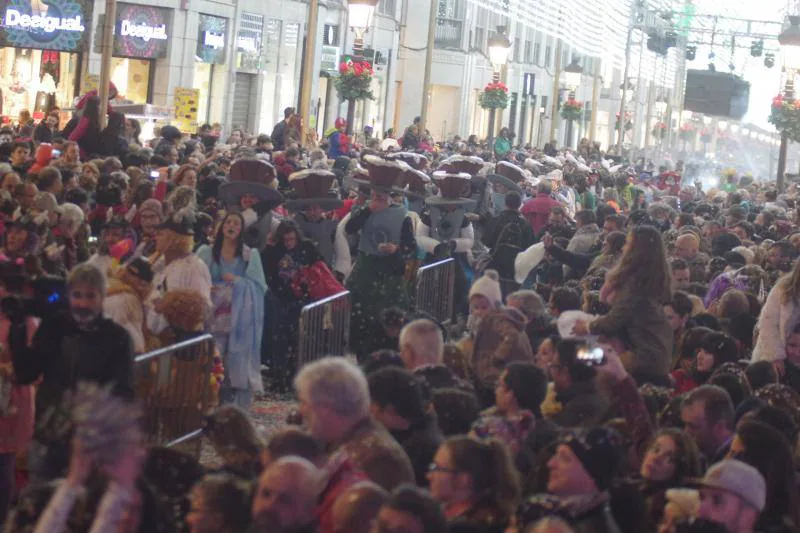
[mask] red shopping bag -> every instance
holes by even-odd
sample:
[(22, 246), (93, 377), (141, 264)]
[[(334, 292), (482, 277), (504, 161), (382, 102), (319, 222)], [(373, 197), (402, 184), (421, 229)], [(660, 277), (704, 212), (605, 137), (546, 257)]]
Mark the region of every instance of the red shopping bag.
[(333, 274), (327, 265), (322, 261), (317, 261), (311, 265), (301, 268), (302, 274), (306, 284), (308, 294), (312, 301), (317, 301), (337, 294), (346, 290)]

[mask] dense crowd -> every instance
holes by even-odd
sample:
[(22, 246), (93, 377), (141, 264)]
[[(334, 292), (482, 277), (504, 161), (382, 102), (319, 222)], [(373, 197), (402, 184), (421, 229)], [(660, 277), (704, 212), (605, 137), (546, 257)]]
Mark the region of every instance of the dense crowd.
[[(61, 126), (57, 111), (33, 125), (28, 114), (0, 133), (0, 512), (8, 532), (204, 532), (437, 533), (442, 531), (624, 533), (659, 532), (784, 533), (800, 529), (797, 470), (800, 418), (800, 211), (793, 184), (788, 193), (734, 172), (721, 172), (721, 185), (705, 191), (682, 175), (682, 163), (661, 169), (606, 154), (585, 139), (576, 150), (519, 148), (505, 129), (490, 145), (473, 138), (435, 145), (416, 119), (397, 139), (391, 130), (379, 140), (367, 129), (356, 143), (341, 118), (319, 143), (304, 139), (293, 108), (268, 136), (235, 130), (224, 143), (210, 124), (189, 135), (172, 126), (159, 127), (154, 139), (141, 139), (141, 126), (108, 107), (108, 125), (100, 130), (100, 102), (92, 92), (79, 99), (73, 119)], [(140, 403), (158, 381), (193, 371), (191, 361), (175, 357), (166, 376), (134, 365), (134, 356), (207, 333), (215, 339), (215, 369), (196, 383), (213, 383), (215, 398), (199, 406), (207, 414), (203, 436), (217, 458), (208, 465), (179, 448), (148, 446)], [(298, 321), (303, 306), (348, 290), (351, 309), (348, 350), (298, 366)], [(419, 308), (414, 288), (420, 266), (453, 259), (453, 315), (436, 317)], [(251, 421), (248, 410), (266, 388), (292, 392), (298, 406), (283, 426), (265, 433)]]

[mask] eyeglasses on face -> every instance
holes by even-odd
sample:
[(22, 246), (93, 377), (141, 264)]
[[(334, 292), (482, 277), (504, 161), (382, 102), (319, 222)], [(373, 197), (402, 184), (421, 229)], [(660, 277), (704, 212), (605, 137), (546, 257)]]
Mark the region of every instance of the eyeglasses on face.
[(430, 472), (453, 473), (455, 473), (458, 471), (455, 469), (449, 468), (439, 465), (434, 462), (429, 465), (428, 470)]

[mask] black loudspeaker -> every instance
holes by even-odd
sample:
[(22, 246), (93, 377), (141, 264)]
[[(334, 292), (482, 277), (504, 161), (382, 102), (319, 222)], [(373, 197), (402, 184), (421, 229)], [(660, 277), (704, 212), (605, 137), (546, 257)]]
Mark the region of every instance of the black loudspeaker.
[(749, 104), (749, 98), (750, 84), (734, 74), (704, 70), (688, 70), (687, 75), (684, 109), (711, 116), (729, 118), (737, 120), (742, 119), (747, 112)]

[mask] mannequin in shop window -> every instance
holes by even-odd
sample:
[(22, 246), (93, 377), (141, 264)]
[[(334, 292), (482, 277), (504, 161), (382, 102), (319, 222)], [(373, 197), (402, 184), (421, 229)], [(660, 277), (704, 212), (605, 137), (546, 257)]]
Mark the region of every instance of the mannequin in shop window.
[(82, 116), (74, 130), (69, 136), (69, 140), (77, 143), (80, 150), (80, 155), (82, 160), (88, 160), (93, 156), (102, 152), (101, 134), (99, 116), (99, 98), (92, 97), (87, 100)]

